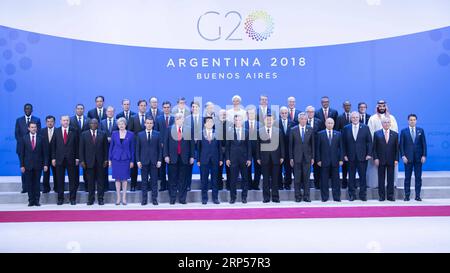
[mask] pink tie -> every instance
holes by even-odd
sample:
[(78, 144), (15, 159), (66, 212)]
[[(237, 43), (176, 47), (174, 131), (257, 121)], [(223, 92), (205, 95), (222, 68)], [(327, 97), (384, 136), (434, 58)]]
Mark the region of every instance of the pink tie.
[(34, 152), (35, 149), (35, 145), (36, 147), (35, 142), (35, 137), (33, 134), (31, 143), (32, 145), (32, 149)]

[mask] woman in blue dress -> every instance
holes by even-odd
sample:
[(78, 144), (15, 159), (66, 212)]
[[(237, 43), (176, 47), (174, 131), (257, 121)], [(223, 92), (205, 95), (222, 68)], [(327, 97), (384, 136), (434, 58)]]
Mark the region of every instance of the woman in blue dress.
[[(126, 197), (127, 185), (127, 181), (130, 177), (130, 168), (133, 168), (133, 165), (135, 153), (135, 140), (134, 133), (126, 130), (127, 122), (126, 118), (118, 118), (117, 123), (119, 130), (112, 132), (109, 153), (109, 166), (112, 167), (112, 178), (115, 179), (116, 193), (116, 205), (127, 204)], [(122, 185), (122, 202), (120, 193), (121, 187)]]

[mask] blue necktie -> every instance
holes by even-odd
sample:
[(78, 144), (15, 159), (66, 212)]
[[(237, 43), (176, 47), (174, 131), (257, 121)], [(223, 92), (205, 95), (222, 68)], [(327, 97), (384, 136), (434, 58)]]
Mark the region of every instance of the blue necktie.
[(332, 135), (330, 130), (328, 136), (329, 144), (331, 147), (332, 139)]
[(111, 119), (109, 119), (109, 122), (108, 129), (110, 133), (112, 130), (112, 123)]
[(302, 126), (301, 131), (301, 137), (303, 143), (304, 141), (304, 129)]
[(145, 120), (144, 115), (141, 115), (141, 125), (143, 129), (145, 125)]
[(81, 121), (81, 117), (79, 117), (78, 122), (79, 128), (82, 128)]

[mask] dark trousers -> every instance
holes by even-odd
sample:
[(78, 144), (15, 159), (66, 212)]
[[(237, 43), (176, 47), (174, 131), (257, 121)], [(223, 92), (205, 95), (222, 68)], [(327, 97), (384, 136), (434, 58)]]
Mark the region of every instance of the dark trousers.
[(191, 188), (192, 181), (192, 177), (193, 169), (194, 164), (190, 164), (187, 166), (186, 177), (186, 188), (187, 190)]
[[(386, 199), (386, 194), (388, 199), (394, 199), (394, 165), (382, 165), (381, 162), (378, 168), (378, 188), (379, 196), (382, 200)], [(386, 171), (387, 173), (387, 186), (385, 182), (386, 176)]]
[[(311, 167), (310, 163), (305, 161), (306, 162), (299, 163), (295, 163), (294, 166), (294, 182), (295, 198), (298, 199), (305, 198), (309, 198), (310, 196), (310, 187), (309, 189), (310, 173)], [(302, 187), (303, 189), (303, 196), (302, 193)]]
[(217, 162), (214, 162), (210, 160), (210, 161), (206, 163), (202, 162), (200, 168), (201, 181), (202, 201), (207, 202), (208, 200), (208, 181), (209, 175), (211, 175), (212, 197), (213, 200), (218, 200), (218, 190), (217, 183), (218, 171), (218, 167)]
[(290, 164), (290, 160), (289, 159), (285, 159), (282, 165), (280, 166), (279, 171), (279, 186), (282, 186), (284, 180), (284, 185), (286, 186), (290, 186), (292, 183), (292, 177), (293, 169)]
[(28, 193), (28, 199), (29, 203), (34, 204), (35, 204), (39, 203), (40, 195), (40, 181), (42, 170), (43, 169), (34, 169), (30, 170), (26, 170), (24, 174), (24, 179), (26, 180), (26, 184), (28, 187), (27, 191)]
[[(253, 161), (252, 159), (252, 163), (248, 168), (247, 166), (248, 171), (248, 175), (249, 185), (250, 189), (255, 189), (259, 188), (259, 186), (261, 178), (261, 167), (257, 162), (256, 156), (256, 152), (252, 155)], [(252, 179), (252, 167), (253, 169), (254, 175)]]
[(178, 156), (177, 163), (173, 164), (169, 164), (168, 168), (169, 182), (169, 190), (170, 202), (175, 202), (178, 194), (178, 198), (179, 202), (186, 202), (186, 197), (187, 193), (186, 188), (186, 175), (187, 169), (189, 165), (183, 163), (181, 158), (182, 157)]
[(130, 169), (130, 178), (131, 178), (130, 180), (131, 184), (130, 186), (134, 188), (137, 187), (137, 183), (138, 171), (137, 163), (135, 161), (134, 163), (134, 167)]
[(242, 161), (244, 162), (234, 162), (231, 164), (230, 171), (231, 178), (230, 181), (230, 199), (232, 200), (236, 200), (237, 194), (237, 183), (239, 175), (239, 172), (241, 175), (241, 188), (242, 190), (241, 195), (242, 199), (246, 199), (247, 197), (249, 184), (248, 175), (248, 169), (246, 165), (246, 161)]
[(226, 175), (226, 188), (228, 189), (230, 188), (230, 184), (231, 174), (230, 167), (226, 166), (225, 162), (222, 166), (218, 166), (218, 189), (221, 190), (223, 189), (223, 170), (225, 167)]
[(339, 173), (339, 166), (322, 166), (321, 169), (321, 196), (322, 200), (327, 201), (329, 198), (329, 189), (330, 187), (329, 180), (331, 177), (331, 184), (332, 190), (333, 200), (340, 200), (341, 192), (340, 188), (341, 188), (340, 184)]
[(160, 184), (160, 189), (163, 190), (167, 190), (167, 165), (163, 159), (161, 166), (158, 171), (159, 171), (159, 180), (161, 181)]
[(366, 198), (367, 194), (366, 172), (367, 170), (367, 161), (361, 161), (355, 160), (357, 161), (348, 161), (349, 176), (348, 185), (349, 196), (357, 197), (356, 196), (356, 172), (358, 172), (359, 178), (359, 188), (360, 186), (359, 196), (362, 200), (362, 198)]
[(422, 184), (422, 164), (420, 160), (421, 159), (417, 160), (412, 161), (414, 162), (408, 161), (408, 162), (405, 166), (405, 178), (404, 183), (405, 197), (409, 198), (410, 194), (411, 177), (412, 175), (413, 170), (414, 170), (415, 180), (415, 193), (416, 197), (420, 197), (421, 190)]
[(92, 204), (95, 200), (95, 192), (97, 189), (97, 195), (98, 201), (103, 201), (104, 199), (104, 185), (105, 185), (104, 181), (105, 177), (104, 173), (105, 169), (103, 166), (103, 162), (96, 162), (93, 168), (89, 168), (85, 169), (86, 176), (87, 176), (88, 191), (89, 193), (88, 198), (88, 202), (92, 202)]
[(76, 170), (80, 168), (74, 164), (69, 164), (69, 162), (65, 158), (62, 163), (60, 165), (56, 165), (57, 180), (58, 200), (63, 202), (64, 198), (65, 173), (67, 169), (67, 172), (69, 180), (69, 197), (70, 201), (76, 201), (76, 194), (78, 189), (79, 183), (79, 179), (76, 179)]
[(320, 189), (321, 173), (321, 167), (318, 166), (316, 162), (314, 162), (313, 167), (314, 185), (316, 189)]
[(142, 184), (141, 188), (142, 192), (142, 200), (143, 202), (147, 202), (148, 198), (148, 190), (149, 186), (150, 186), (152, 194), (152, 201), (157, 201), (158, 193), (158, 169), (155, 165), (149, 164), (147, 165), (143, 165), (141, 171)]
[(47, 166), (49, 166), (48, 170), (43, 172), (43, 188), (44, 192), (46, 192), (50, 191), (50, 174), (52, 175), (53, 179), (53, 189), (56, 193), (57, 191), (56, 172), (56, 168), (51, 165), (51, 162), (49, 162)]
[(345, 161), (344, 160), (342, 167), (342, 188), (347, 188), (348, 184), (347, 176), (348, 172), (348, 163)]
[(271, 159), (270, 160), (267, 164), (262, 164), (261, 166), (263, 178), (263, 200), (266, 201), (270, 200), (271, 197), (273, 202), (274, 201), (279, 201), (279, 176), (280, 166), (279, 162), (274, 162), (273, 163)]
[(75, 169), (75, 178), (77, 182), (76, 182), (79, 186), (80, 182), (80, 167), (83, 171), (83, 181), (86, 193), (87, 191), (88, 193), (89, 188), (87, 175), (84, 169), (83, 170), (80, 166), (76, 166)]
[[(27, 184), (26, 184), (27, 182), (25, 178), (25, 174), (23, 173), (21, 173), (21, 177), (22, 189), (23, 192), (27, 192), (28, 188)], [(20, 163), (20, 157), (18, 153), (19, 161)]]

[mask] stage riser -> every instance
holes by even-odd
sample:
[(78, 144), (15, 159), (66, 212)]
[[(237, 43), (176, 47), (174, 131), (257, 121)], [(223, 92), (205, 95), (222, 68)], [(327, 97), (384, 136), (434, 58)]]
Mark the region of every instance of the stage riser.
[[(428, 188), (422, 190), (421, 198), (425, 199), (450, 199), (450, 188)], [(0, 193), (0, 204), (22, 203), (26, 204), (28, 200), (27, 194), (13, 193)], [(56, 204), (57, 198), (57, 194), (52, 192), (45, 194), (41, 194), (41, 204)], [(188, 203), (201, 202), (201, 191), (197, 190), (188, 191), (187, 200)], [(280, 191), (280, 201), (295, 201), (295, 195), (293, 190), (284, 190)], [(127, 193), (127, 201), (130, 203), (140, 203), (142, 195), (140, 191)], [(250, 202), (258, 201), (262, 202), (262, 191), (249, 191), (247, 200)], [(169, 203), (168, 191), (158, 193), (158, 201), (161, 203)], [(369, 200), (378, 200), (378, 193), (377, 189), (368, 189), (367, 196)], [(115, 203), (115, 192), (109, 192), (105, 193), (105, 203)], [(229, 192), (225, 190), (219, 192), (219, 198), (221, 202), (229, 202)], [(87, 193), (83, 192), (78, 192), (77, 197), (77, 203), (87, 203)], [(314, 201), (321, 201), (320, 191), (319, 190), (311, 189), (311, 199)], [(397, 188), (395, 191), (397, 201), (403, 202), (404, 192), (402, 188)], [(348, 198), (347, 190), (341, 190), (341, 196), (342, 200), (347, 200)], [(65, 196), (66, 203), (68, 201), (68, 194), (66, 191)], [(414, 199), (414, 190), (412, 189), (411, 199)], [(240, 201), (240, 190), (238, 190), (238, 201)], [(209, 200), (212, 200), (210, 191), (208, 192)], [(149, 193), (149, 202), (151, 199), (151, 193)], [(330, 197), (332, 200), (331, 189), (330, 191)]]

